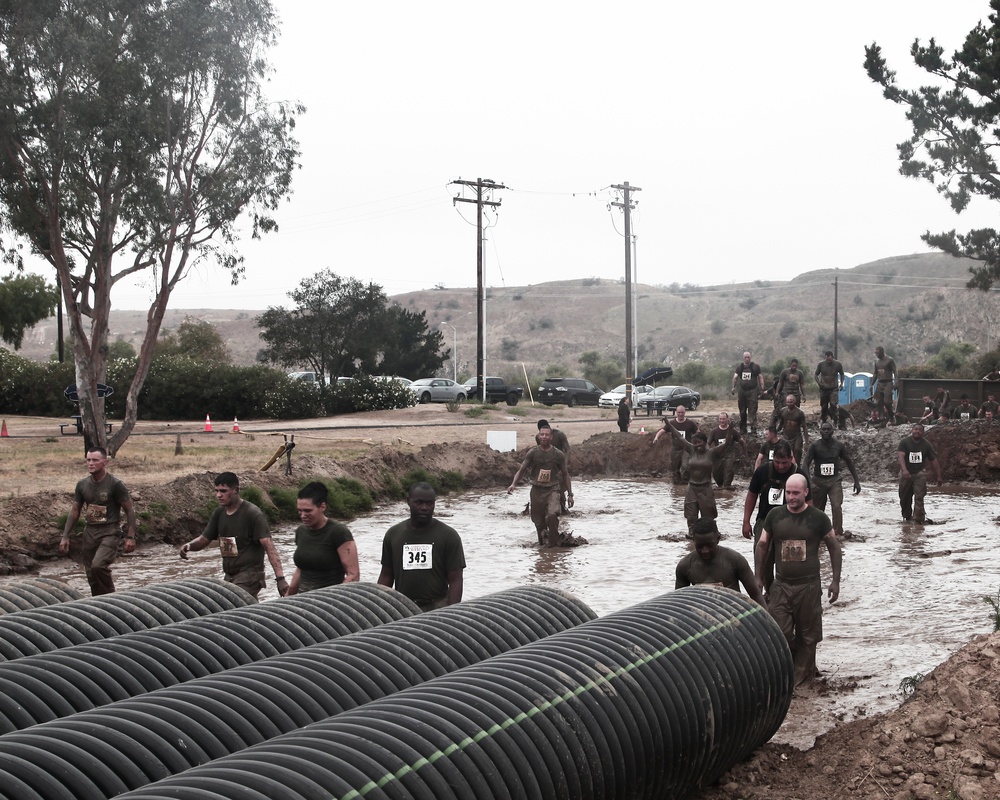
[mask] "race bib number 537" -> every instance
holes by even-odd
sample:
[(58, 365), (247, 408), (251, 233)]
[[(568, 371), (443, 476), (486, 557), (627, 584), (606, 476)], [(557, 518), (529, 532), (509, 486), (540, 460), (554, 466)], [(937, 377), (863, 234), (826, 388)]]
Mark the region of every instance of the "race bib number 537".
[(403, 570), (423, 570), (432, 568), (432, 550), (433, 546), (430, 544), (405, 544), (403, 547)]

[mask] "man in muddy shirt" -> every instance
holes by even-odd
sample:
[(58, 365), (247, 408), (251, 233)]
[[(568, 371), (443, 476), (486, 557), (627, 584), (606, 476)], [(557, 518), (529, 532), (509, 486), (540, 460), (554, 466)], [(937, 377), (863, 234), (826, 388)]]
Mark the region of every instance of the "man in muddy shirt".
[(823, 361), (818, 364), (814, 376), (820, 390), (821, 423), (826, 421), (828, 416), (834, 421), (837, 413), (838, 394), (844, 383), (845, 374), (841, 363), (834, 359), (833, 351), (827, 350)]
[(842, 565), (842, 549), (828, 517), (822, 512), (806, 504), (807, 482), (805, 476), (795, 475), (789, 478), (785, 486), (785, 505), (774, 509), (768, 515), (755, 550), (755, 570), (758, 581), (763, 586), (769, 557), (774, 559), (775, 577), (769, 591), (768, 610), (783, 632), (793, 656), (795, 686), (812, 681), (816, 675), (816, 647), (823, 637), (822, 622), (822, 590), (819, 555), (819, 544), (825, 544), (830, 557), (833, 576), (827, 592), (831, 603), (838, 599)]
[(749, 417), (752, 436), (757, 434), (758, 397), (764, 389), (763, 377), (759, 365), (753, 362), (751, 353), (747, 351), (742, 354), (742, 362), (736, 366), (732, 380), (732, 394), (738, 393), (738, 407), (740, 415), (739, 429), (741, 433), (747, 433), (747, 421)]
[(716, 520), (703, 518), (696, 521), (691, 528), (694, 551), (685, 556), (678, 562), (675, 572), (675, 590), (691, 585), (716, 585), (739, 592), (742, 584), (750, 598), (762, 606), (766, 604), (755, 579), (753, 570), (745, 558), (737, 551), (719, 546), (720, 537)]
[(121, 538), (120, 513), (123, 508), (126, 512), (127, 528), (123, 548), (126, 553), (135, 551), (137, 530), (134, 508), (128, 491), (123, 482), (107, 471), (109, 461), (107, 450), (102, 447), (89, 448), (85, 456), (89, 476), (76, 484), (73, 505), (67, 519), (59, 546), (60, 553), (65, 555), (69, 553), (70, 537), (82, 512), (86, 520), (81, 558), (93, 596), (114, 593), (115, 589), (111, 566), (117, 556)]
[(745, 443), (740, 434), (731, 426), (728, 413), (722, 411), (718, 417), (718, 425), (714, 428), (709, 436), (709, 440), (713, 446), (728, 444), (729, 446), (714, 463), (713, 470), (713, 477), (717, 486), (727, 489), (732, 489), (735, 470), (735, 445), (739, 446), (741, 453), (745, 453)]
[[(745, 539), (753, 538), (756, 547), (767, 516), (772, 509), (785, 503), (785, 487), (789, 478), (796, 474), (806, 477), (804, 472), (792, 461), (790, 448), (787, 441), (779, 441), (775, 446), (772, 461), (761, 466), (755, 471), (751, 479), (744, 505), (742, 533)], [(771, 570), (768, 566), (765, 570), (764, 588), (769, 588), (771, 580)], [(757, 516), (752, 529), (750, 520), (755, 506), (759, 507)], [(807, 489), (807, 501), (812, 498)]]
[(535, 526), (539, 544), (555, 547), (560, 543), (559, 534), (560, 491), (566, 491), (568, 508), (572, 508), (574, 501), (570, 480), (566, 466), (566, 456), (552, 445), (552, 430), (546, 426), (538, 430), (539, 445), (529, 451), (508, 487), (508, 494), (512, 494), (523, 475), (527, 472), (532, 484), (529, 498), (531, 519)]
[(239, 496), (239, 477), (231, 472), (222, 472), (214, 479), (214, 490), (218, 506), (214, 511), (203, 533), (180, 548), (180, 557), (186, 560), (188, 552), (201, 550), (218, 539), (223, 563), (224, 580), (243, 588), (256, 599), (266, 584), (263, 564), (265, 553), (274, 572), (279, 596), (285, 596), (289, 588), (280, 557), (270, 535), (267, 520), (260, 508)]
[(884, 415), (888, 425), (892, 424), (894, 417), (894, 411), (893, 392), (896, 386), (896, 364), (893, 358), (887, 355), (883, 347), (878, 345), (874, 352), (876, 358), (873, 368), (873, 375), (872, 396), (879, 413)]
[(810, 446), (803, 465), (803, 470), (808, 475), (812, 464), (811, 486), (813, 506), (825, 513), (827, 499), (829, 497), (834, 530), (838, 537), (843, 537), (843, 496), (842, 477), (839, 464), (840, 460), (847, 466), (854, 480), (854, 495), (860, 494), (861, 488), (858, 476), (847, 446), (833, 437), (833, 422), (823, 422), (820, 427), (821, 438)]
[(1000, 404), (998, 404), (993, 393), (989, 393), (986, 400), (979, 409), (979, 417), (984, 419), (987, 415), (987, 412), (991, 413), (994, 419), (996, 418), (1000, 409)]
[[(663, 418), (663, 428), (654, 435), (654, 445), (664, 438), (671, 439), (670, 427), (680, 433), (686, 442), (691, 442), (693, 436), (699, 429), (697, 423), (686, 418), (686, 407), (678, 406), (675, 411), (675, 416), (673, 421)], [(670, 456), (670, 466), (674, 483), (679, 484), (687, 482), (689, 474), (688, 465), (689, 455), (683, 447), (674, 444)]]
[(968, 395), (962, 393), (959, 403), (951, 413), (951, 419), (966, 422), (970, 421), (976, 418), (978, 414), (978, 410), (976, 406), (970, 402)]
[(927, 488), (926, 466), (930, 463), (934, 467), (938, 487), (942, 483), (940, 465), (932, 446), (924, 437), (924, 426), (918, 423), (912, 426), (911, 435), (901, 440), (898, 446), (897, 453), (899, 468), (899, 487), (898, 491), (902, 515), (905, 521), (912, 520), (918, 524), (933, 523), (925, 516), (924, 499)]
[(802, 453), (809, 445), (805, 414), (797, 404), (794, 395), (788, 394), (785, 400), (785, 406), (776, 413), (772, 422), (780, 433), (782, 438), (790, 444), (796, 463), (802, 463)]
[(806, 400), (804, 391), (805, 383), (805, 375), (799, 368), (799, 361), (794, 358), (789, 361), (789, 367), (782, 371), (779, 376), (776, 392), (776, 397), (785, 397), (789, 395), (795, 396), (795, 403), (796, 407), (800, 406), (802, 401)]

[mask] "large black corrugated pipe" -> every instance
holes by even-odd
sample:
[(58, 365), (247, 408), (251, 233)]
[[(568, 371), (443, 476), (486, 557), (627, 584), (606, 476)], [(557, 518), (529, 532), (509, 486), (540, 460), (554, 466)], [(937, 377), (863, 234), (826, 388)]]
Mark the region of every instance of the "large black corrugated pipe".
[(38, 577), (37, 578), (14, 581), (0, 585), (0, 615), (33, 608), (38, 608), (68, 601), (82, 599), (83, 595), (65, 583), (51, 579)]
[(253, 604), (256, 600), (240, 587), (214, 579), (192, 578), (132, 590), (67, 602), (41, 608), (23, 610), (0, 616), (0, 661), (11, 660), (144, 629)]
[[(329, 642), (0, 737), (0, 793), (11, 779), (33, 786), (34, 795), (18, 792), (18, 797), (75, 798), (79, 800), (110, 797), (339, 713), (593, 619), (594, 613), (577, 599), (556, 590), (534, 587), (506, 591), (393, 623)], [(60, 769), (52, 770), (54, 757)]]
[(0, 733), (7, 733), (288, 652), (420, 613), (418, 606), (402, 594), (374, 584), (349, 583), (263, 604), (257, 604), (6, 662), (0, 662)]
[[(783, 635), (765, 610), (733, 591), (700, 586), (676, 591), (502, 655), (121, 796), (122, 800), (197, 798), (413, 798), (552, 800), (563, 798), (681, 798), (709, 783), (774, 735), (790, 705), (794, 667)], [(27, 769), (14, 776), (27, 783)]]

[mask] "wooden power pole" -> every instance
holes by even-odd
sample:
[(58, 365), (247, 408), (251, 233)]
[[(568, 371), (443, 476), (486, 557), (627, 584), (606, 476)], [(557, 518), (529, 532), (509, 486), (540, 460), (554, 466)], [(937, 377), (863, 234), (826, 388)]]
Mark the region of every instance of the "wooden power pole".
[(626, 392), (631, 397), (632, 387), (635, 376), (635, 366), (633, 344), (632, 295), (633, 291), (632, 280), (631, 248), (632, 244), (631, 225), (631, 212), (634, 208), (631, 196), (632, 192), (642, 191), (639, 187), (631, 186), (627, 181), (620, 185), (611, 186), (622, 193), (622, 202), (612, 202), (613, 206), (622, 208), (624, 212), (625, 270), (625, 321), (626, 337), (625, 344), (626, 366)]
[(477, 207), (477, 368), (477, 385), (485, 403), (484, 359), (484, 285), (483, 238), (483, 206), (500, 207), (501, 201), (484, 200), (484, 194), (493, 190), (507, 188), (503, 185), (495, 183), (488, 179), (480, 179), (469, 181), (459, 179), (451, 182), (454, 184), (471, 187), (476, 191), (475, 199), (456, 196), (453, 200), (453, 204), (459, 202), (475, 203)]

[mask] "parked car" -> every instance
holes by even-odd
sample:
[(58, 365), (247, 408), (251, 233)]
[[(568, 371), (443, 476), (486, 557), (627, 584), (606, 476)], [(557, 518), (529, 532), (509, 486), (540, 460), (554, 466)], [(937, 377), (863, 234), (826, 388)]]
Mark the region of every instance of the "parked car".
[[(612, 408), (617, 407), (619, 403), (626, 393), (626, 384), (622, 384), (604, 394), (599, 398), (598, 405), (601, 407)], [(633, 388), (633, 400), (639, 395), (651, 391), (653, 387), (648, 385), (635, 385)]]
[(394, 381), (405, 386), (410, 386), (413, 382), (405, 377), (397, 376), (373, 376), (372, 380), (379, 381)]
[(464, 387), (452, 380), (443, 378), (424, 378), (412, 382), (409, 387), (419, 403), (438, 402), (464, 402), (467, 397)]
[(689, 410), (697, 409), (701, 399), (700, 393), (683, 386), (666, 385), (658, 387), (638, 397), (635, 403), (635, 409), (645, 409), (652, 404), (663, 403), (665, 410), (672, 412), (679, 406), (683, 405)]
[(554, 377), (545, 379), (538, 390), (538, 400), (548, 407), (557, 403), (564, 403), (571, 408), (577, 405), (597, 405), (600, 397), (605, 392), (595, 384), (588, 380), (580, 378), (570, 378)]
[[(484, 376), (486, 387), (486, 402), (493, 403), (505, 402), (509, 406), (515, 406), (523, 395), (523, 388), (519, 386), (507, 385), (501, 377)], [(478, 377), (472, 376), (463, 384), (467, 397), (471, 399), (481, 399), (478, 389)]]

